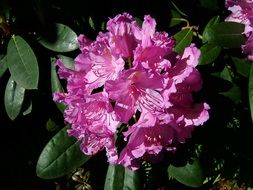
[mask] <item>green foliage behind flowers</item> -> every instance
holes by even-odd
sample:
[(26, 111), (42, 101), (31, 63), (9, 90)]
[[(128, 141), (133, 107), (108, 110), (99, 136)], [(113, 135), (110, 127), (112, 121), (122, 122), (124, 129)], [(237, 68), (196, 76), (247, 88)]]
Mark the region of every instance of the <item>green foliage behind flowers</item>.
[[(253, 70), (252, 61), (247, 59), (247, 51), (241, 47), (248, 43), (244, 24), (225, 20), (231, 13), (225, 5), (225, 1), (201, 0), (188, 1), (182, 0), (163, 1), (159, 2), (149, 0), (133, 1), (79, 1), (46, 1), (30, 0), (28, 4), (23, 10), (19, 1), (0, 1), (0, 80), (2, 88), (1, 124), (4, 132), (18, 135), (19, 140), (13, 140), (17, 143), (34, 135), (33, 141), (29, 142), (35, 155), (32, 155), (31, 150), (22, 147), (24, 152), (20, 156), (28, 159), (31, 164), (32, 172), (28, 172), (34, 182), (23, 186), (29, 189), (43, 189), (44, 183), (53, 189), (92, 189), (157, 189), (161, 188), (180, 189), (202, 188), (211, 189), (221, 185), (226, 181), (232, 181), (240, 187), (251, 188), (252, 184), (251, 171), (248, 169), (253, 167), (253, 152), (250, 146), (253, 135), (252, 121), (253, 115)], [(109, 164), (106, 159), (104, 150), (93, 156), (84, 155), (79, 148), (80, 144), (75, 138), (68, 136), (63, 117), (66, 106), (60, 103), (55, 103), (52, 97), (54, 92), (67, 92), (67, 82), (58, 76), (58, 68), (55, 64), (56, 60), (61, 59), (66, 67), (71, 71), (75, 70), (74, 60), (80, 52), (77, 36), (83, 34), (93, 41), (100, 31), (105, 31), (108, 19), (123, 12), (130, 12), (136, 19), (140, 27), (143, 22), (143, 17), (148, 14), (156, 19), (158, 30), (166, 32), (175, 39), (174, 53), (182, 54), (185, 48), (194, 43), (201, 52), (198, 62), (197, 68), (203, 80), (201, 90), (197, 93), (193, 93), (193, 98), (199, 102), (207, 102), (210, 107), (209, 114), (211, 118), (202, 126), (196, 127), (192, 134), (191, 138), (187, 138), (184, 143), (176, 143), (177, 150), (168, 152), (156, 163), (148, 163), (149, 159), (141, 160), (140, 168), (136, 171), (131, 171), (121, 166)], [(126, 124), (115, 133), (117, 150), (121, 151), (126, 144), (121, 131), (126, 131)], [(5, 159), (9, 168), (2, 167), (7, 175), (8, 180), (12, 180), (13, 160)], [(141, 117), (137, 114), (129, 121), (134, 123)], [(24, 124), (32, 123), (32, 128), (29, 132)], [(79, 171), (89, 171), (89, 175), (85, 175)], [(15, 145), (13, 152), (20, 151)], [(8, 151), (4, 150), (3, 155), (9, 155)], [(98, 7), (105, 7), (100, 13)], [(22, 161), (15, 160), (19, 166)], [(129, 68), (132, 60), (128, 60)], [(19, 136), (17, 129), (21, 131)]]

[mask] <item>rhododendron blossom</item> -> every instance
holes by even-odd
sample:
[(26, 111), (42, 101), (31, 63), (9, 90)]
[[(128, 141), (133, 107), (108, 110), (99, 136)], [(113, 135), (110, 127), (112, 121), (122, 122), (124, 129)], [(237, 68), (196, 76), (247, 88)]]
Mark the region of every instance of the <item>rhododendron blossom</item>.
[(253, 60), (253, 48), (252, 50), (253, 42), (253, 1), (251, 0), (226, 0), (226, 6), (231, 12), (231, 13), (226, 19), (226, 21), (236, 22), (244, 24), (245, 26), (244, 34), (246, 35), (247, 39), (245, 45), (242, 45), (242, 49), (244, 53), (248, 55), (248, 60)]
[[(65, 121), (71, 125), (68, 134), (75, 137), (81, 144), (81, 150), (88, 155), (94, 155), (99, 151), (105, 149), (107, 153), (108, 161), (114, 164), (120, 164), (133, 170), (138, 169), (143, 161), (156, 162), (160, 160), (166, 151), (175, 151), (179, 143), (184, 143), (186, 139), (191, 137), (191, 133), (195, 127), (203, 124), (209, 117), (208, 111), (209, 107), (207, 103), (194, 103), (192, 92), (197, 93), (202, 88), (202, 82), (200, 74), (196, 68), (201, 51), (192, 44), (186, 48), (182, 54), (177, 54), (173, 51), (176, 41), (165, 32), (156, 32), (156, 20), (147, 14), (140, 28), (132, 16), (125, 12), (109, 20), (106, 27), (108, 32), (100, 33), (94, 42), (82, 35), (78, 38), (81, 52), (75, 59), (75, 66), (73, 70), (66, 67), (61, 60), (57, 60), (59, 78), (67, 79), (67, 93), (54, 93), (54, 100), (67, 105), (64, 114)], [(118, 148), (115, 139), (122, 132), (125, 139), (118, 139), (126, 141), (125, 146)]]

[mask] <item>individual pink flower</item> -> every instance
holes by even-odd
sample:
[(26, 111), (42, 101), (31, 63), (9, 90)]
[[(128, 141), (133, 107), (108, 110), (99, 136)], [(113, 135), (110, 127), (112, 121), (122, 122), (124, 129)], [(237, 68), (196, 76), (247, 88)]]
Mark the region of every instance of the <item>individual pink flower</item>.
[(134, 37), (134, 32), (138, 27), (137, 23), (132, 16), (127, 13), (123, 13), (118, 15), (112, 19), (110, 19), (107, 23), (107, 31), (108, 29), (110, 35), (110, 39), (109, 43), (115, 54), (119, 54), (124, 58), (128, 58), (133, 59), (133, 52), (136, 47), (138, 43), (138, 40)]
[(68, 131), (69, 135), (76, 137), (81, 143), (81, 149), (85, 154), (89, 155), (93, 155), (104, 148), (106, 148), (107, 153), (109, 162), (114, 163), (117, 161), (117, 153), (114, 140), (114, 134), (119, 124), (119, 121), (117, 121), (116, 116), (106, 94), (101, 92), (89, 96), (84, 100), (82, 104), (77, 103), (72, 106), (68, 107), (64, 114), (65, 120), (73, 126)]

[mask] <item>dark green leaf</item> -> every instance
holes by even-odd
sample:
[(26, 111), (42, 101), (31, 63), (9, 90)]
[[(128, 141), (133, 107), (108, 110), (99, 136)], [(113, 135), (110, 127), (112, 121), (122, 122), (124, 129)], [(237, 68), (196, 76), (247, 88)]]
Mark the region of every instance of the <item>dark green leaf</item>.
[[(63, 88), (60, 82), (56, 71), (56, 67), (55, 63), (56, 59), (54, 58), (52, 58), (51, 61), (51, 89), (52, 93), (57, 92), (64, 92)], [(61, 112), (64, 112), (65, 108), (65, 106), (64, 105), (60, 103), (56, 103), (56, 105)]]
[(187, 47), (191, 44), (193, 35), (193, 31), (192, 28), (188, 28), (184, 29), (174, 35), (174, 37), (176, 40), (175, 52), (180, 53), (182, 53), (186, 47)]
[(233, 87), (229, 89), (229, 90), (225, 92), (221, 92), (220, 94), (221, 94), (226, 97), (227, 97), (233, 101), (233, 102), (237, 104), (238, 103), (240, 102), (241, 98), (241, 92), (240, 88), (236, 85), (233, 85)]
[(171, 12), (171, 17), (173, 18), (171, 18), (169, 26), (172, 27), (177, 25), (183, 22), (185, 20), (182, 19), (180, 14), (176, 11), (172, 9)]
[(7, 66), (7, 56), (5, 56), (1, 55), (0, 60), (0, 76), (1, 78), (3, 74), (4, 74), (8, 67)]
[(203, 185), (203, 180), (202, 169), (198, 160), (194, 160), (194, 162), (190, 164), (188, 163), (184, 166), (180, 167), (176, 167), (172, 165), (171, 164), (168, 168), (168, 173), (170, 177), (174, 178), (181, 183), (188, 186), (197, 188)]
[(177, 12), (183, 16), (188, 17), (188, 15), (183, 12), (183, 11), (179, 9), (177, 5), (172, 1), (171, 2), (173, 6), (176, 10)]
[(207, 42), (206, 36), (208, 31), (209, 31), (209, 28), (214, 25), (220, 22), (220, 17), (218, 16), (213, 17), (210, 21), (209, 21), (205, 27), (204, 31), (203, 32), (203, 36), (202, 34), (203, 38), (203, 41), (204, 43)]
[(200, 49), (201, 51), (201, 55), (199, 61), (199, 65), (203, 65), (212, 63), (219, 55), (222, 49), (222, 48), (216, 45), (207, 43), (208, 44), (204, 44)]
[(130, 170), (119, 165), (109, 165), (106, 177), (104, 188), (104, 190), (139, 190), (141, 186), (140, 180), (139, 176), (137, 172), (130, 171)]
[(230, 48), (241, 48), (241, 45), (245, 43), (246, 38), (245, 37), (242, 33), (244, 32), (244, 28), (245, 28), (244, 24), (242, 24), (234, 22), (222, 22), (213, 25), (206, 30), (205, 32), (204, 39), (210, 43), (212, 43), (223, 47)]
[(233, 83), (232, 76), (231, 77), (231, 72), (227, 66), (226, 65), (222, 71), (221, 73), (220, 71), (220, 78), (221, 78), (230, 82)]
[(24, 98), (25, 92), (25, 88), (24, 88), (19, 85), (11, 78), (10, 78), (7, 84), (5, 91), (5, 95), (4, 99), (5, 109), (10, 119), (13, 120), (17, 117), (21, 110)]
[(250, 69), (252, 62), (237, 58), (238, 57), (232, 57), (232, 60), (235, 66), (237, 73), (238, 73), (245, 77), (248, 77), (250, 72)]
[(37, 163), (36, 170), (38, 177), (45, 179), (52, 179), (56, 178), (61, 177), (71, 172), (85, 163), (90, 157), (83, 154), (80, 150), (80, 145), (78, 141), (77, 141), (73, 138), (68, 136), (66, 130), (66, 128), (64, 128), (56, 134), (47, 144), (44, 148), (39, 158)]
[(248, 86), (249, 100), (250, 107), (252, 122), (253, 120), (253, 65), (251, 65), (251, 67), (249, 77), (249, 86)]
[(13, 35), (8, 44), (7, 51), (7, 62), (9, 70), (13, 79), (17, 83), (21, 86), (27, 89), (36, 89), (38, 84), (39, 74), (39, 70), (37, 60), (35, 55), (33, 51), (29, 45), (24, 39), (19, 36), (15, 36)]
[(202, 7), (210, 10), (217, 10), (219, 8), (218, 4), (218, 0), (200, 0), (200, 3)]
[(55, 131), (60, 128), (59, 127), (50, 117), (49, 120), (47, 122), (46, 127), (48, 131), (53, 132), (51, 131)]
[(57, 34), (56, 38), (54, 42), (50, 42), (44, 39), (39, 40), (40, 43), (45, 47), (53, 51), (58, 52), (69, 52), (77, 49), (78, 47), (77, 35), (76, 34), (72, 29), (65, 25), (58, 23), (56, 25)]

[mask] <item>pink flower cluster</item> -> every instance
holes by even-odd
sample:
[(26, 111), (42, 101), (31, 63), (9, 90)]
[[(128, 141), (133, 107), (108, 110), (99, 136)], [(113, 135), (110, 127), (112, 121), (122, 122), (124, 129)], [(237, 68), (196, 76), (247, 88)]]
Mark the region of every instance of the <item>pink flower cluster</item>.
[[(95, 41), (91, 41), (83, 35), (79, 35), (79, 40), (81, 53), (75, 58), (75, 70), (67, 69), (61, 60), (57, 61), (59, 77), (67, 80), (67, 93), (54, 93), (54, 101), (64, 103), (67, 107), (64, 113), (65, 121), (72, 125), (68, 131), (69, 135), (73, 136), (81, 142), (81, 150), (88, 155), (93, 155), (104, 148), (107, 153), (108, 161), (113, 164), (120, 164), (133, 170), (137, 170), (144, 159), (154, 162), (160, 159), (165, 151), (175, 151), (177, 143), (184, 143), (185, 139), (190, 137), (195, 126), (201, 125), (210, 118), (208, 112), (209, 106), (205, 103), (194, 104), (192, 93), (200, 90), (202, 85), (201, 76), (196, 67), (201, 52), (193, 44), (186, 48), (181, 56), (172, 51), (175, 46), (175, 40), (164, 32), (156, 32), (156, 22), (150, 15), (145, 16), (141, 28), (129, 13), (122, 13), (107, 22), (107, 33), (99, 33)], [(125, 147), (120, 152), (115, 145), (115, 138), (123, 125), (127, 126), (124, 132)]]
[(226, 21), (235, 22), (241, 23), (245, 25), (245, 28), (244, 33), (247, 38), (246, 44), (241, 46), (244, 53), (248, 55), (247, 59), (253, 61), (253, 0), (226, 0), (226, 6), (231, 12), (231, 13), (226, 19)]

